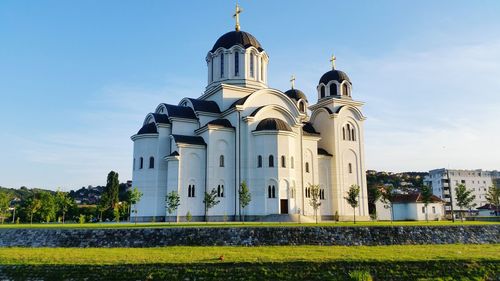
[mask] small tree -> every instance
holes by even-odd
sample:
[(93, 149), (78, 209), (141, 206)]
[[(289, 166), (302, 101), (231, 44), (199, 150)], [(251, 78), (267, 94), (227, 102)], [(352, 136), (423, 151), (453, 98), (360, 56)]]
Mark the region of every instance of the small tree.
[(427, 185), (423, 185), (421, 188), (421, 192), (422, 202), (424, 203), (425, 209), (425, 216), (427, 223), (428, 221), (428, 206), (429, 204), (432, 200), (433, 193), (431, 188)]
[(317, 224), (318, 222), (318, 210), (321, 205), (320, 198), (320, 187), (319, 185), (315, 185), (309, 184), (308, 188), (310, 189), (311, 198), (309, 203), (312, 208), (313, 208), (315, 218)]
[(242, 211), (240, 214), (242, 217), (242, 221), (244, 221), (244, 210), (246, 206), (248, 206), (252, 199), (251, 196), (251, 194), (247, 186), (245, 181), (243, 181), (240, 186), (239, 195), (239, 200)]
[(212, 189), (210, 193), (205, 192), (204, 197), (203, 203), (205, 204), (205, 220), (208, 224), (208, 211), (215, 206), (220, 202), (217, 198), (217, 191), (214, 187), (214, 189)]
[(97, 205), (97, 210), (99, 213), (99, 221), (102, 222), (103, 220), (103, 213), (107, 210), (109, 209), (110, 205), (109, 206), (109, 201), (107, 193), (102, 193), (102, 194)]
[(461, 208), (460, 213), (461, 221), (463, 221), (463, 213), (462, 208), (468, 209), (474, 205), (472, 203), (475, 199), (475, 195), (472, 194), (472, 190), (467, 190), (465, 184), (458, 184), (455, 188), (456, 204)]
[(33, 196), (27, 199), (26, 205), (26, 209), (30, 216), (30, 224), (32, 224), (34, 214), (39, 211), (42, 206), (40, 199), (36, 198), (36, 197), (34, 194)]
[(9, 216), (10, 212), (9, 211), (11, 198), (12, 198), (9, 194), (4, 192), (0, 192), (0, 213), (1, 223), (3, 224), (5, 219)]
[(56, 193), (56, 204), (58, 209), (62, 214), (62, 222), (64, 225), (65, 221), (65, 215), (69, 209), (73, 204), (73, 200), (69, 195), (68, 193), (58, 190)]
[(177, 210), (180, 205), (180, 197), (177, 191), (172, 191), (166, 195), (165, 202), (166, 210), (169, 215), (173, 213)]
[(390, 209), (391, 216), (391, 223), (392, 223), (394, 219), (393, 210), (394, 193), (394, 188), (392, 185), (388, 185), (383, 188), (383, 190), (381, 190), (381, 195), (382, 201), (385, 205), (386, 203), (385, 207)]
[(137, 187), (134, 187), (130, 195), (130, 204), (135, 206), (134, 207), (135, 219), (135, 225), (137, 222), (137, 203), (139, 202), (143, 195), (143, 193), (141, 193)]
[(489, 187), (488, 194), (487, 192), (486, 198), (489, 203), (494, 206), (495, 210), (495, 216), (498, 216), (499, 214), (500, 202), (500, 187), (499, 187), (494, 184), (492, 185), (494, 186)]
[(354, 184), (352, 185), (351, 185), (347, 193), (347, 196), (345, 197), (344, 198), (353, 209), (354, 219), (354, 225), (356, 222), (355, 214), (356, 212), (356, 207), (358, 207), (359, 201), (360, 186)]
[(192, 220), (192, 216), (189, 210), (186, 215), (186, 220), (187, 222), (191, 222)]

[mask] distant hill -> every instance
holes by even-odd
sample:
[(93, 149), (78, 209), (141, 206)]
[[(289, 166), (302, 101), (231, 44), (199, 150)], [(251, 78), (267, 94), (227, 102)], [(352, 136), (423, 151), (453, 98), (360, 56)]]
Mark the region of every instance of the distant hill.
[(0, 186), (0, 192), (4, 192), (11, 195), (14, 198), (20, 199), (21, 201), (29, 197), (34, 193), (39, 192), (47, 192), (54, 193), (54, 191), (43, 189), (36, 188), (30, 189), (26, 188), (28, 187), (23, 186), (17, 189), (4, 187)]

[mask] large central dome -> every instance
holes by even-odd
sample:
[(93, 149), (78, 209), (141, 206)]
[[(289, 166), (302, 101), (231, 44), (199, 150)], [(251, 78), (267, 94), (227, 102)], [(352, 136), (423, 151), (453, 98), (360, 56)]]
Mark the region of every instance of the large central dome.
[(254, 36), (249, 33), (242, 31), (231, 31), (221, 36), (216, 42), (211, 50), (212, 53), (216, 51), (220, 47), (224, 47), (222, 48), (228, 49), (235, 45), (243, 46), (241, 47), (245, 48), (254, 47), (259, 50), (259, 52), (264, 50), (258, 41)]

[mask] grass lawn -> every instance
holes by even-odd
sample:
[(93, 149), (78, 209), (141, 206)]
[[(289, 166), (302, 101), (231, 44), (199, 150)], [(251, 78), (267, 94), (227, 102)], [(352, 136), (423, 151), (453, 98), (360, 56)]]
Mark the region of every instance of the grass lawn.
[(48, 224), (40, 223), (31, 225), (29, 224), (4, 224), (0, 225), (0, 229), (13, 228), (157, 228), (180, 227), (286, 227), (309, 226), (333, 226), (337, 227), (354, 226), (358, 227), (375, 226), (443, 226), (480, 225), (500, 225), (500, 222), (472, 221), (466, 221), (462, 222), (458, 221), (454, 223), (451, 221), (432, 221), (428, 222), (412, 221), (400, 221), (391, 223), (391, 222), (384, 221), (382, 222), (358, 222), (355, 224), (352, 222), (321, 222), (317, 224), (313, 223), (293, 223), (263, 222), (247, 222), (243, 223), (239, 222), (215, 222), (205, 223), (201, 222), (191, 223), (166, 223), (162, 222), (156, 223), (90, 223), (80, 224), (72, 223), (64, 224), (52, 223)]
[[(151, 248), (0, 248), (0, 264), (21, 265), (104, 265), (142, 264), (185, 264), (240, 263), (275, 263), (308, 262), (358, 261), (371, 262), (418, 261), (443, 260), (475, 260), (500, 261), (500, 244), (474, 245), (450, 244), (452, 245), (405, 245), (383, 246), (273, 246), (251, 247), (173, 247)], [(224, 261), (219, 260), (220, 255), (224, 255)]]

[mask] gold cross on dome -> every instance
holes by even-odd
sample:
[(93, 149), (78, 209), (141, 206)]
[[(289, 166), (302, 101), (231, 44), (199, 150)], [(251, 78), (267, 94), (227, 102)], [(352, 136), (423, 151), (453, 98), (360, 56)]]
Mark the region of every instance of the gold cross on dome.
[(236, 23), (235, 27), (236, 31), (240, 31), (239, 16), (239, 14), (243, 11), (237, 3), (236, 5), (235, 14), (233, 15), (234, 19), (235, 17)]
[(332, 54), (330, 61), (332, 65), (332, 70), (336, 69), (335, 68), (335, 65), (336, 57)]
[(294, 89), (295, 80), (295, 76), (293, 75), (292, 75), (290, 80), (291, 84), (291, 89)]

